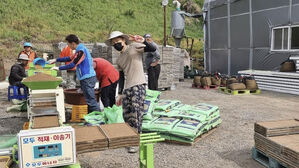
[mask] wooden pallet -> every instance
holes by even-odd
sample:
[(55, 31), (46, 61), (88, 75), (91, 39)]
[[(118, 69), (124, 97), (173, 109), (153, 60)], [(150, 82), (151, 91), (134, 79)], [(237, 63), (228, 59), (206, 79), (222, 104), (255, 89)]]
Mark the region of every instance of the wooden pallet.
[(270, 157), (264, 153), (254, 147), (252, 149), (252, 156), (254, 160), (255, 160), (264, 166), (268, 168), (286, 168), (288, 167), (282, 164), (276, 160)]
[(203, 86), (204, 87), (200, 86), (198, 86), (194, 84), (192, 84), (192, 88), (203, 89), (207, 90), (212, 89), (217, 89), (220, 87), (217, 85)]
[(220, 87), (219, 90), (221, 92), (232, 95), (237, 95), (252, 94), (260, 94), (261, 92), (261, 90), (260, 89), (254, 90), (232, 90), (225, 87)]
[(216, 131), (216, 128), (220, 127), (219, 126), (218, 124), (217, 126), (204, 133), (195, 139), (194, 142), (190, 143), (182, 142), (171, 140), (167, 140), (166, 138), (164, 142), (169, 143), (175, 144), (188, 146), (192, 146), (201, 140), (208, 136)]

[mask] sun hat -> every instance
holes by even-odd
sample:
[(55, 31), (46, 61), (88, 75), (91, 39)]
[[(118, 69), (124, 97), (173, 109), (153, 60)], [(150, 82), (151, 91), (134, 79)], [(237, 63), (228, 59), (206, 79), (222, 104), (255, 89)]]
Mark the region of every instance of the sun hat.
[(111, 33), (109, 37), (105, 42), (106, 45), (108, 46), (112, 46), (112, 39), (119, 37), (123, 37), (126, 41), (127, 45), (128, 44), (132, 43), (129, 41), (129, 36), (125, 34), (121, 33), (123, 32), (118, 31), (115, 31), (111, 32)]

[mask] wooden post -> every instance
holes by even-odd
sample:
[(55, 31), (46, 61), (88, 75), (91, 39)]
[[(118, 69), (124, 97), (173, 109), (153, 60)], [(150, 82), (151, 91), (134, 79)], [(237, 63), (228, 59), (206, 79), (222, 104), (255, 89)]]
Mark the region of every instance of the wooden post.
[(165, 48), (166, 46), (166, 42), (167, 44), (166, 39), (166, 6), (163, 6), (164, 10), (164, 43), (163, 44)]

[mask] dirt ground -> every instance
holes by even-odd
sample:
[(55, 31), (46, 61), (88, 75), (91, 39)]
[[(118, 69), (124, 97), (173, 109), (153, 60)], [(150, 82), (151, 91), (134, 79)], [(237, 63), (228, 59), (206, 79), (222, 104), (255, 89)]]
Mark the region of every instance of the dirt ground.
[[(155, 145), (155, 167), (160, 168), (174, 168), (178, 167), (191, 168), (197, 167), (212, 168), (261, 168), (263, 167), (251, 158), (251, 149), (254, 145), (253, 134), (253, 127), (255, 122), (259, 121), (299, 118), (299, 96), (264, 91), (259, 95), (243, 95), (233, 96), (220, 93), (216, 90), (204, 90), (191, 88), (191, 80), (179, 83), (175, 91), (164, 91), (161, 98), (166, 99), (176, 99), (181, 101), (186, 104), (195, 104), (200, 102), (207, 103), (219, 106), (221, 115), (223, 121), (219, 128), (214, 132), (197, 143), (193, 146), (186, 146), (163, 143), (159, 143)], [(119, 149), (109, 150), (78, 155), (81, 166), (85, 168), (121, 168), (119, 167), (129, 168), (138, 167), (138, 154), (128, 154), (124, 148)], [(26, 119), (21, 117), (27, 116), (21, 113), (8, 114), (4, 111), (8, 104), (7, 101), (6, 90), (0, 90), (0, 104), (2, 108), (0, 110), (0, 134), (11, 133), (17, 133)]]

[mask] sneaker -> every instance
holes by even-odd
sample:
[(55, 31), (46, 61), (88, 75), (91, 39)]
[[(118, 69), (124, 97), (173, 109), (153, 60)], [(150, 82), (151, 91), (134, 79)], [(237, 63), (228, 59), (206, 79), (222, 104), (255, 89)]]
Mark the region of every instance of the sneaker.
[(137, 153), (138, 151), (138, 147), (129, 147), (127, 148), (128, 152), (129, 153)]

